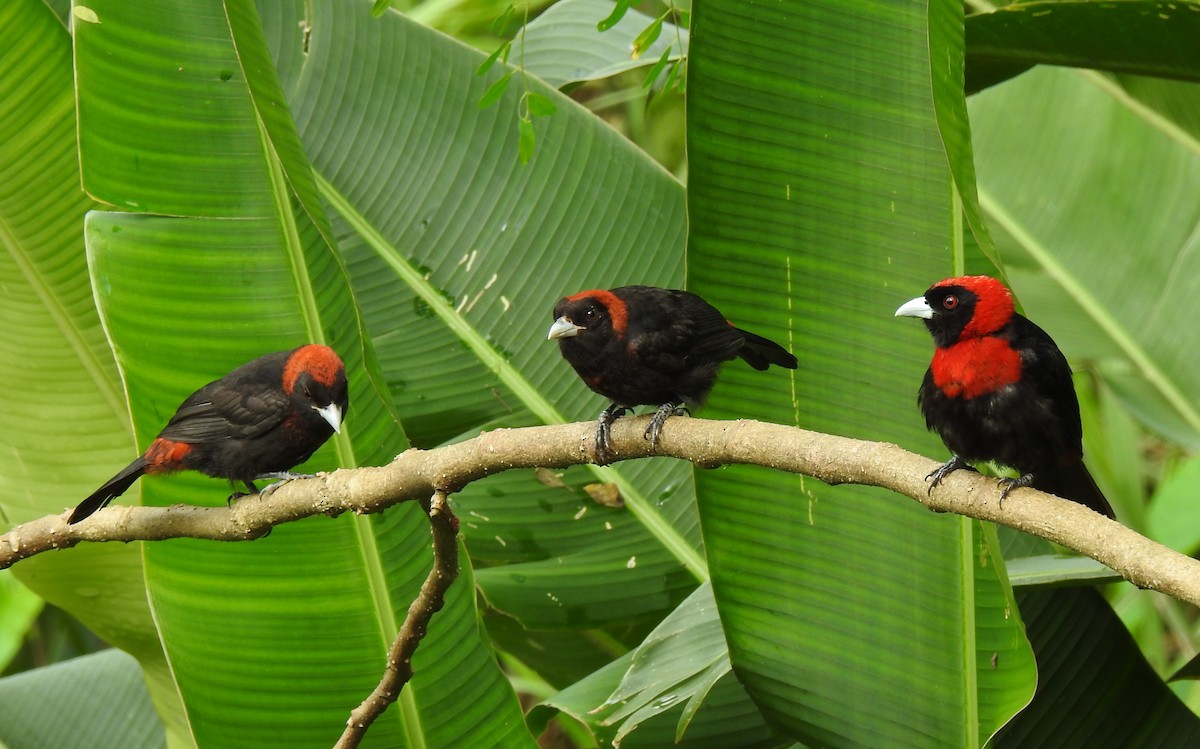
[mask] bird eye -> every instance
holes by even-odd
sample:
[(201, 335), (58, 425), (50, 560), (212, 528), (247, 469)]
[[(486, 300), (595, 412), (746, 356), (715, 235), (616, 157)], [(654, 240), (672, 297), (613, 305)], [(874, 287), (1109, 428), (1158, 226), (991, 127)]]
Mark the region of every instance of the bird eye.
[(954, 295), (948, 295), (943, 299), (942, 304), (943, 308), (947, 310), (953, 310), (959, 305), (959, 299)]
[(306, 399), (312, 399), (312, 394), (311, 389), (307, 384), (303, 388), (303, 394)]

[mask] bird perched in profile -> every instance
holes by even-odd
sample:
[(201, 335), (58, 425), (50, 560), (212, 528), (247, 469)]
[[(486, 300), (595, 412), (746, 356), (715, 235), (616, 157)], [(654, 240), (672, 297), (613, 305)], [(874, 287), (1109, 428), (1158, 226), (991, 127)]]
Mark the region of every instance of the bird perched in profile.
[(1115, 517), (1112, 509), (1083, 464), (1080, 410), (1068, 361), (1048, 334), (1014, 310), (1012, 295), (998, 280), (985, 276), (949, 278), (936, 283), (923, 295), (901, 305), (895, 315), (923, 318), (937, 346), (919, 391), (918, 401), (929, 428), (938, 433), (954, 457), (928, 476), (931, 491), (946, 475), (973, 462), (992, 461), (1018, 470), (1021, 477), (1001, 479), (1001, 501), (1016, 487), (1029, 486), (1083, 504), (1109, 517)]
[(597, 461), (606, 463), (610, 454), (609, 431), (611, 423), (636, 405), (659, 406), (644, 435), (655, 446), (665, 420), (684, 406), (699, 406), (714, 386), (721, 362), (740, 357), (757, 370), (765, 370), (772, 364), (795, 370), (798, 360), (780, 345), (734, 326), (720, 312), (694, 293), (643, 286), (627, 286), (613, 289), (583, 291), (560, 300), (555, 306), (548, 338), (558, 340), (562, 354), (589, 388), (613, 401), (599, 416), (596, 434)]
[(257, 479), (299, 477), (287, 471), (308, 459), (333, 433), (338, 432), (349, 403), (344, 363), (332, 349), (312, 343), (289, 351), (267, 354), (237, 368), (224, 377), (202, 387), (186, 399), (145, 452), (78, 505), (67, 522), (78, 523), (122, 494), (142, 475), (191, 470), (244, 484), (252, 494), (258, 491), (253, 482)]

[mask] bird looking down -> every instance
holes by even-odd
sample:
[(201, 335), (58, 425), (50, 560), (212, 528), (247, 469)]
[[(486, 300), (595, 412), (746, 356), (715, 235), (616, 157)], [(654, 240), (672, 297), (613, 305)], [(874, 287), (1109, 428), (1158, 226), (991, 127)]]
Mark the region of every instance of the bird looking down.
[(142, 475), (191, 470), (244, 484), (251, 493), (259, 492), (253, 482), (258, 479), (277, 478), (285, 480), (301, 476), (287, 472), (307, 459), (339, 429), (349, 404), (345, 365), (334, 351), (326, 346), (311, 344), (287, 351), (265, 355), (237, 368), (224, 377), (202, 387), (186, 399), (146, 451), (77, 506), (67, 522), (78, 523), (122, 494)]
[(1019, 470), (1020, 478), (1001, 478), (1001, 502), (1016, 487), (1029, 486), (1083, 504), (1111, 518), (1115, 514), (1082, 462), (1082, 432), (1079, 405), (1067, 359), (1047, 333), (1015, 311), (1012, 295), (998, 280), (983, 275), (945, 279), (932, 285), (925, 294), (901, 305), (895, 315), (923, 318), (937, 346), (917, 397), (928, 428), (937, 432), (954, 456), (930, 475), (930, 490), (952, 471), (968, 467), (968, 463), (992, 461)]
[(606, 463), (610, 456), (609, 425), (636, 405), (658, 405), (644, 436), (655, 446), (665, 420), (683, 408), (700, 406), (714, 386), (721, 363), (741, 356), (755, 370), (765, 370), (772, 364), (790, 369), (797, 368), (797, 358), (776, 343), (733, 326), (720, 312), (694, 293), (646, 286), (628, 286), (605, 290), (582, 291), (557, 302), (547, 339), (558, 340), (562, 355), (591, 390), (613, 401), (599, 416), (596, 434), (597, 462)]

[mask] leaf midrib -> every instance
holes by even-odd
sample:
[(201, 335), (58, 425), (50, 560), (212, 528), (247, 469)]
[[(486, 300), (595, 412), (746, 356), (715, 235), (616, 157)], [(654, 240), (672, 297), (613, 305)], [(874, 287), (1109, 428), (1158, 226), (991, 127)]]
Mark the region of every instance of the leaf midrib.
[(7, 221), (0, 217), (0, 242), (8, 251), (15, 264), (80, 362), (124, 430), (133, 442), (132, 423), (123, 392), (106, 373), (103, 365), (87, 343), (83, 330), (77, 324), (77, 319), (69, 313), (46, 278), (23, 250), (23, 245), (17, 238)]
[(1079, 279), (1068, 271), (1049, 249), (994, 196), (980, 184), (979, 189), (980, 201), (987, 212), (1046, 272), (1049, 276), (1085, 313), (1142, 374), (1145, 379), (1175, 410), (1180, 417), (1193, 429), (1200, 432), (1200, 413), (1194, 408), (1189, 400), (1151, 356), (1104, 306), (1084, 286)]
[[(289, 180), (271, 142), (271, 133), (260, 113), (256, 113), (256, 121), (266, 163), (268, 178), (277, 220), (284, 239), (283, 243), (294, 283), (308, 342), (327, 343), (315, 292), (308, 270), (299, 229), (291, 205), (291, 189)], [(385, 649), (390, 645), (393, 635), (399, 628), (386, 580), (387, 576), (381, 564), (381, 556), (368, 517), (354, 516), (353, 523), (378, 623), (380, 639)], [(414, 695), (414, 689), (405, 689), (397, 699), (401, 726), (410, 746), (419, 749), (427, 745)], [(359, 467), (348, 430), (332, 437), (340, 466), (347, 468)]]
[[(510, 364), (465, 317), (460, 314), (424, 276), (423, 272), (411, 265), (387, 239), (322, 174), (315, 172), (318, 189), (328, 205), (338, 212), (364, 241), (428, 306), (434, 313), (520, 401), (529, 411), (545, 424), (561, 424), (567, 421), (515, 367)], [(602, 481), (617, 485), (626, 506), (651, 535), (699, 581), (708, 580), (707, 566), (703, 557), (654, 507), (652, 502), (620, 471), (612, 467), (589, 465), (590, 470)]]

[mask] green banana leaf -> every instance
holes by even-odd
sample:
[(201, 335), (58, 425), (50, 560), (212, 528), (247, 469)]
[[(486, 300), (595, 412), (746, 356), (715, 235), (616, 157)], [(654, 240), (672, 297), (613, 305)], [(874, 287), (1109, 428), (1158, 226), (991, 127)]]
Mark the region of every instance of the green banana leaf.
[[(606, 403), (585, 389), (545, 337), (557, 298), (581, 289), (641, 282), (678, 285), (684, 225), (682, 188), (672, 177), (581, 108), (531, 78), (528, 84), (558, 102), (558, 115), (537, 120), (539, 149), (527, 167), (517, 161), (516, 108), (521, 92), (512, 85), (497, 106), (481, 110), (475, 104), (499, 72), (481, 78), (461, 73), (478, 67), (480, 56), (395, 16), (372, 18), (339, 5), (317, 4), (307, 54), (296, 37), (299, 4), (264, 13), (264, 25), (276, 53), (280, 75), (309, 154), (389, 389), (416, 445), (433, 446), (485, 425), (592, 419)], [(566, 479), (577, 489), (545, 487), (531, 474), (489, 478), (456, 495), (468, 546), (494, 565), (479, 571), (479, 582), (488, 601), (535, 628), (623, 626), (635, 618), (658, 620), (686, 596), (705, 573), (688, 471), (682, 463), (644, 462), (570, 471)], [(352, 47), (328, 38), (329, 29), (341, 27), (348, 38), (371, 39), (404, 55), (371, 58), (370, 85), (347, 89), (327, 86), (306, 72), (311, 65), (335, 80), (350, 78), (360, 62)], [(626, 510), (609, 513), (583, 497), (577, 486), (595, 480), (619, 485)], [(387, 108), (377, 105), (378, 90), (390, 91)], [(574, 536), (582, 542), (564, 548), (560, 539)], [(443, 64), (418, 64), (431, 56)]]
[[(641, 651), (627, 654), (556, 694), (543, 704), (567, 713), (586, 725), (597, 740), (629, 749), (671, 746), (718, 749), (732, 747), (758, 748), (795, 746), (793, 739), (772, 732), (729, 669), (724, 644), (713, 643), (713, 632), (719, 637), (719, 623), (702, 610), (712, 606), (711, 586), (703, 585), (650, 635)], [(702, 679), (688, 680), (698, 664), (718, 666)], [(693, 641), (689, 634), (701, 629), (703, 642), (689, 654)], [(699, 712), (692, 711), (702, 702)], [(633, 692), (622, 692), (628, 686)]]
[[(91, 5), (97, 21), (77, 29), (80, 115), (90, 134), (81, 140), (86, 187), (110, 203), (168, 215), (93, 213), (86, 224), (91, 270), (107, 331), (118, 354), (144, 443), (183, 393), (252, 355), (309, 340), (327, 341), (345, 358), (352, 385), (347, 430), (313, 458), (310, 468), (384, 463), (406, 446), (360, 321), (314, 178), (284, 103), (254, 6), (232, 3), (193, 9), (188, 24), (173, 23), (183, 6)], [(193, 736), (202, 746), (331, 744), (350, 709), (367, 694), (382, 670), (382, 655), (429, 564), (427, 526), (418, 509), (405, 506), (380, 517), (309, 521), (278, 529), (264, 543), (223, 546), (188, 542), (148, 547), (144, 561), (150, 597)], [(487, 740), (503, 746), (531, 744), (511, 691), (493, 662), (478, 621), (469, 571), (455, 589), (413, 664), (421, 672), (372, 732), (372, 742), (455, 746)], [(209, 480), (187, 476), (172, 482), (145, 482), (146, 501), (220, 502)], [(452, 680), (468, 709), (447, 721), (428, 709)], [(141, 57), (147, 49), (170, 50), (150, 65)]]
[(609, 0), (560, 0), (527, 24), (516, 36), (508, 60), (553, 86), (561, 87), (569, 84), (606, 78), (628, 70), (655, 65), (660, 59), (679, 60), (686, 54), (689, 35), (687, 30), (667, 22), (660, 23), (657, 39), (638, 53), (632, 52), (636, 42), (657, 20), (630, 7), (617, 23), (601, 31), (597, 29), (597, 24), (612, 15), (617, 4)]
[(1086, 557), (1058, 555), (1047, 549), (1045, 554), (1014, 559), (1006, 557), (1006, 566), (1010, 583), (1017, 588), (1030, 588), (1063, 586), (1074, 587), (1082, 583), (1093, 584), (1099, 582), (1114, 582), (1123, 579), (1102, 563)]
[(1196, 487), (1200, 485), (1200, 460), (1189, 458), (1159, 486), (1146, 519), (1147, 533), (1162, 543), (1187, 554), (1194, 554), (1200, 545), (1200, 508), (1194, 500)]
[(45, 606), (43, 599), (28, 589), (13, 575), (11, 570), (0, 571), (0, 670), (6, 670), (25, 642), (26, 634)]
[[(531, 256), (588, 252), (607, 264), (615, 250), (640, 242), (682, 246), (682, 192), (675, 181), (576, 106), (551, 126), (560, 135), (582, 136), (555, 161), (549, 145), (528, 170), (517, 167), (511, 141), (491, 137), (496, 128), (513, 128), (514, 95), (495, 113), (478, 114), (474, 104), (487, 81), (453, 73), (475, 70), (479, 56), (393, 15), (376, 21), (325, 5), (317, 6), (310, 35), (298, 32), (299, 4), (264, 8), (264, 25), (299, 122), (319, 144), (310, 147), (321, 167), (310, 176), (285, 117), (245, 4), (180, 20), (180, 6), (92, 6), (80, 29), (80, 107), (88, 132), (81, 145), (87, 189), (110, 203), (167, 215), (94, 214), (87, 225), (95, 284), (134, 404), (143, 445), (185, 393), (249, 356), (309, 338), (331, 340), (358, 374), (374, 372), (370, 346), (355, 340), (358, 324), (337, 256), (329, 252), (330, 229), (362, 231), (345, 242), (349, 267), (371, 281), (381, 279), (369, 263), (388, 262), (391, 274), (411, 257), (385, 245), (389, 230), (461, 229), (462, 206), (446, 195), (474, 195), (516, 212), (507, 244), (514, 254), (536, 239)], [(219, 549), (183, 542), (148, 551), (146, 572), (158, 623), (172, 653), (179, 685), (159, 682), (163, 694), (180, 688), (186, 707), (167, 716), (207, 746), (231, 740), (214, 718), (235, 703), (240, 735), (287, 742), (338, 728), (353, 698), (363, 697), (381, 668), (383, 647), (427, 562), (424, 522), (399, 508), (382, 520), (311, 521), (278, 531), (258, 547)], [(565, 289), (597, 284), (583, 268), (559, 261), (567, 280), (550, 286), (535, 278), (543, 304), (525, 304), (529, 293), (496, 294), (478, 308), (450, 305), (423, 263), (427, 257), (452, 274), (456, 267), (423, 253), (400, 296), (386, 288), (362, 290), (364, 317), (378, 323), (388, 392), (402, 396), (406, 377), (424, 377), (452, 394), (461, 384), (444, 358), (447, 348), (433, 341), (423, 362), (412, 349), (431, 343), (417, 328), (392, 341), (397, 323), (431, 320), (478, 381), (494, 380), (518, 393), (508, 401), (470, 387), (467, 423), (479, 424), (523, 401), (542, 416), (561, 419), (511, 362), (502, 336), (513, 338), (532, 377), (545, 377), (547, 358), (564, 369), (552, 374), (559, 390), (575, 389), (576, 413), (599, 409), (542, 337), (552, 301)], [(704, 572), (685, 468), (640, 471), (653, 479), (641, 513), (623, 513), (607, 530), (624, 541), (608, 553), (627, 574), (607, 585), (617, 591), (637, 577), (656, 582), (637, 611), (668, 611)], [(349, 422), (353, 437), (334, 441), (309, 466), (384, 462), (402, 447), (378, 388), (356, 376)], [(226, 670), (196, 651), (244, 664), (224, 677), (254, 691), (244, 671), (297, 684), (321, 662), (347, 664), (304, 704), (283, 700), (273, 709), (301, 711), (288, 736), (266, 735), (253, 698), (210, 676)], [(320, 97), (353, 93), (301, 74), (308, 56), (321, 56), (330, 81), (351, 65), (371, 72), (356, 94), (369, 99), (376, 84), (402, 81), (417, 90), (397, 98), (422, 116), (372, 109), (325, 108)], [(431, 111), (421, 96), (447, 90), (422, 69), (396, 65), (376, 71), (378, 58), (347, 42), (365, 35), (392, 49), (424, 50), (459, 88), (464, 111), (485, 121), (460, 130), (462, 111)], [(377, 731), (381, 737), (419, 730), (430, 745), (468, 740), (473, 731), (512, 737), (477, 715), (459, 715), (450, 727), (399, 718), (420, 710), (419, 679)], [(492, 696), (463, 698), (486, 714), (512, 715), (501, 687), (439, 651), (434, 634), (417, 656), (432, 679), (440, 664)], [(394, 158), (407, 162), (441, 153), (450, 168), (374, 172), (355, 162), (381, 132), (391, 139), (395, 116), (407, 123)], [(201, 477), (145, 482), (145, 501), (219, 502), (225, 493)], [(446, 640), (471, 640), (470, 577), (464, 575), (442, 618)], [(377, 186), (358, 178), (381, 175), (427, 180), (414, 191), (429, 200), (388, 203), (372, 216)], [(306, 605), (313, 618), (294, 623), (296, 596), (312, 596), (283, 573), (307, 568), (344, 570)], [(473, 267), (460, 236), (437, 236), (428, 252), (463, 260), (461, 273), (490, 271), (500, 254), (486, 254)], [(371, 625), (332, 651), (320, 636), (334, 610)], [(369, 116), (339, 145), (318, 132), (312, 118), (329, 114)], [(135, 599), (141, 582), (101, 588), (112, 609), (97, 616), (113, 630), (120, 624), (122, 594)], [(126, 436), (120, 453), (101, 462), (81, 484), (89, 490), (134, 453)], [(491, 244), (510, 227), (483, 207), (470, 225)], [(645, 565), (629, 567), (628, 537), (667, 537), (666, 550), (638, 548)], [(416, 433), (444, 439), (458, 423), (452, 406)], [(493, 185), (455, 169), (472, 149), (471, 166), (486, 152)], [(641, 265), (665, 284), (681, 267), (654, 257)], [(531, 210), (545, 211), (545, 180), (555, 179), (554, 215), (526, 225)], [(419, 417), (430, 387), (395, 399)], [(674, 214), (655, 209), (642, 224), (628, 221), (645, 199), (653, 206), (676, 205)], [(319, 184), (322, 198), (341, 209), (331, 225), (313, 196)], [(498, 310), (516, 301), (514, 312), (492, 336)], [(627, 486), (635, 470), (596, 472)], [(112, 581), (116, 566), (93, 569), (96, 579)], [(269, 633), (295, 630), (297, 640), (281, 643)], [(584, 212), (574, 208), (581, 192), (595, 195)], [(321, 646), (298, 647), (301, 632), (322, 641)], [(280, 700), (274, 690), (259, 690), (257, 700)], [(398, 295), (407, 315), (390, 319)], [(544, 536), (553, 538), (564, 523), (557, 517)], [(171, 43), (172, 34), (191, 35), (187, 45)], [(561, 185), (561, 172), (587, 176)], [(636, 503), (641, 491), (625, 490), (626, 502)], [(146, 50), (162, 50), (161, 59), (147, 62)], [(87, 278), (74, 276), (75, 289), (88, 289)], [(213, 637), (239, 646), (214, 648)], [(433, 135), (438, 143), (403, 142)], [(142, 604), (141, 635), (150, 621)], [(466, 658), (484, 651), (459, 648)]]
[[(1195, 123), (1200, 104), (1195, 85), (1056, 69), (1038, 69), (972, 98), (971, 111), (975, 129), (980, 192), (1015, 288), (1030, 315), (1052, 335), (1077, 367), (1100, 379), (1096, 389), (1111, 395), (1145, 426), (1185, 448), (1196, 445), (1197, 378), (1186, 352), (1192, 349), (1193, 328), (1172, 310), (1187, 306), (1195, 276), (1192, 261), (1200, 180)], [(1131, 426), (1110, 417), (1089, 426), (1085, 447), (1091, 465), (1100, 457), (1097, 475), (1125, 523), (1186, 552), (1188, 517), (1174, 514), (1179, 494), (1196, 495), (1195, 473), (1181, 469), (1160, 486), (1149, 509), (1144, 506), (1144, 468), (1129, 458), (1109, 469), (1111, 441), (1133, 442), (1131, 450), (1140, 457), (1145, 445), (1141, 435), (1127, 436)], [(1064, 700), (1090, 692), (1089, 701), (1107, 700), (1112, 712), (1131, 710), (1130, 722), (1154, 721), (1164, 730), (1186, 735), (1192, 716), (1186, 711), (1152, 712), (1143, 699), (1148, 688), (1129, 679), (1126, 692), (1110, 693), (1103, 674), (1093, 683), (1071, 679)], [(1172, 667), (1160, 644), (1173, 616), (1170, 607), (1128, 590), (1116, 598), (1127, 627), (1144, 635), (1142, 647), (1164, 674)], [(1101, 626), (1076, 634), (1066, 626), (1053, 626), (1061, 639), (1056, 651), (1086, 651), (1127, 652), (1125, 641)], [(1121, 666), (1136, 674), (1147, 670), (1145, 662)], [(1080, 617), (1091, 603), (1074, 603)]]
[[(694, 32), (689, 87), (690, 204), (693, 220), (688, 277), (742, 325), (760, 310), (760, 333), (781, 317), (770, 307), (801, 310), (786, 331), (802, 361), (794, 397), (784, 391), (772, 405), (761, 388), (731, 409), (739, 414), (794, 412), (806, 427), (895, 441), (907, 428), (894, 420), (916, 411), (891, 384), (905, 364), (882, 358), (903, 353), (881, 318), (939, 276), (986, 269), (956, 225), (952, 200), (934, 190), (936, 171), (919, 172), (919, 155), (943, 149), (970, 224), (977, 234), (982, 217), (972, 217), (973, 182), (957, 101), (936, 63), (929, 72), (920, 68), (920, 54), (954, 60), (954, 38), (946, 39), (946, 6), (929, 6), (928, 38), (913, 46), (918, 61), (908, 110), (891, 102), (910, 92), (902, 77), (904, 56), (879, 38), (898, 39), (904, 13), (888, 5), (866, 5), (838, 15), (808, 4), (809, 15), (790, 7), (777, 16), (753, 6), (719, 7), (722, 23), (705, 24), (701, 8), (695, 28), (713, 31), (713, 48), (701, 31)], [(765, 507), (748, 494), (739, 500), (720, 490), (728, 471), (697, 477), (715, 593), (736, 670), (772, 723), (803, 739), (831, 745), (978, 745), (1022, 703), (1012, 696), (1031, 687), (1029, 671), (1001, 676), (1007, 654), (988, 650), (981, 627), (977, 663), (966, 665), (967, 683), (978, 678), (978, 704), (968, 691), (952, 716), (928, 718), (910, 707), (914, 702), (943, 707), (942, 694), (955, 688), (922, 678), (910, 686), (919, 637), (899, 627), (871, 626), (895, 608), (893, 602), (935, 604), (912, 588), (954, 570), (943, 563), (905, 575), (902, 571), (933, 551), (928, 530), (915, 552), (900, 545), (910, 531), (881, 504), (835, 504), (831, 498), (859, 493), (791, 485), (771, 475), (754, 476), (779, 499)], [(1055, 164), (1057, 179), (1027, 176), (1006, 182), (1004, 198), (1047, 225), (1063, 213), (1044, 209), (1065, 198), (1084, 199), (1088, 185), (1106, 184), (1105, 178), (1055, 162), (1078, 158), (1078, 122), (1113, 122), (1042, 84), (1046, 98), (1060, 108), (1062, 140), (1038, 142), (1044, 129), (1020, 120), (1019, 94), (992, 109), (1003, 117), (987, 134), (1012, 138), (991, 153), (1001, 174)], [(1186, 148), (1195, 129), (1183, 85), (1152, 83), (1110, 95)], [(1195, 190), (1163, 162), (1169, 179), (1145, 201), (1159, 200), (1169, 237), (1190, 237)], [(885, 303), (879, 300), (914, 269), (929, 265), (929, 253), (903, 253), (892, 244), (919, 228), (917, 216), (939, 206), (945, 217), (927, 224), (925, 246), (951, 260)], [(961, 582), (964, 621), (1000, 623), (1007, 610), (986, 605), (986, 591), (998, 582), (983, 569), (975, 587)], [(1109, 704), (1136, 706), (1126, 714), (1134, 722), (1170, 719), (1164, 735), (1191, 735), (1195, 721), (1183, 710), (1149, 713), (1145, 702), (1117, 690)], [(904, 130), (897, 111), (916, 117), (931, 89), (940, 145)], [(1170, 393), (1171, 379), (1138, 364), (1113, 384)], [(1114, 244), (1141, 228), (1140, 221), (1115, 229), (1128, 210), (1110, 205), (1101, 220)], [(1005, 232), (999, 256), (1011, 260), (1010, 222), (995, 216), (996, 194), (981, 190), (982, 209)], [(1051, 624), (1039, 630), (1038, 654), (1050, 652), (1075, 635)], [(821, 67), (820, 51), (840, 40), (864, 54)], [(1108, 683), (1101, 674), (1092, 682), (1059, 684), (1056, 694), (1070, 699)], [(999, 563), (993, 533), (974, 539), (983, 567)], [(879, 668), (890, 687), (881, 689), (879, 672), (856, 681), (862, 663), (885, 664), (899, 651), (901, 667)], [(1107, 271), (1109, 287), (1127, 290), (1125, 277), (1080, 256), (1094, 280)], [(855, 553), (829, 531), (842, 512), (855, 519), (842, 533), (861, 545)], [(1168, 263), (1173, 259), (1125, 255), (1115, 264)], [(837, 116), (867, 110), (879, 99), (878, 128), (871, 129), (872, 117)], [(1038, 265), (1053, 267), (1057, 252), (1035, 246)], [(1099, 627), (1087, 646), (1120, 645)], [(911, 395), (929, 354), (923, 353), (908, 379)], [(905, 615), (902, 625), (920, 617), (926, 634), (943, 618)], [(1055, 230), (1095, 232), (1094, 224), (1065, 222)], [(1148, 673), (1144, 659), (1126, 650), (1130, 667)], [(1147, 154), (1137, 146), (1120, 156), (1135, 164)], [(714, 394), (714, 404), (736, 377), (731, 369)], [(733, 52), (753, 45), (759, 52), (750, 62)], [(779, 51), (779, 58), (755, 65), (764, 50)], [(1080, 606), (1060, 600), (1063, 610), (1085, 616)], [(1069, 295), (1079, 290), (1051, 269)], [(1143, 413), (1170, 412), (1170, 408), (1141, 405)], [(948, 733), (930, 741), (921, 727)], [(987, 716), (972, 735), (971, 715)], [(788, 39), (787, 20), (804, 31)], [(1172, 701), (1160, 680), (1154, 695)], [(1060, 728), (1046, 724), (1037, 729), (1051, 735)], [(1045, 196), (1030, 200), (1031, 183)], [(1012, 603), (1010, 592), (992, 600)], [(1114, 191), (1114, 199), (1140, 189)], [(973, 546), (964, 535), (960, 553)]]
[[(689, 284), (706, 293), (738, 324), (789, 344), (802, 362), (793, 379), (729, 369), (712, 397), (722, 414), (786, 417), (807, 428), (899, 443), (937, 455), (943, 452), (925, 432), (913, 397), (932, 347), (923, 328), (892, 319), (895, 308), (965, 263), (959, 208), (973, 200), (961, 76), (961, 8), (953, 3), (791, 3), (776, 7), (714, 2), (697, 7), (689, 64), (689, 212), (693, 217), (689, 248)], [(1033, 696), (1034, 667), (992, 530), (964, 518), (938, 517), (886, 492), (851, 487), (831, 489), (803, 479), (744, 467), (697, 475), (701, 514), (717, 603), (735, 671), (772, 725), (807, 744), (826, 746), (980, 746)]]
[[(127, 409), (143, 446), (186, 393), (251, 356), (315, 338), (339, 347), (354, 374), (349, 434), (330, 442), (308, 468), (387, 462), (406, 442), (429, 447), (493, 426), (592, 418), (605, 403), (584, 389), (544, 337), (553, 303), (562, 293), (639, 281), (677, 287), (683, 280), (684, 193), (677, 182), (585, 112), (532, 77), (517, 77), (495, 108), (476, 104), (502, 71), (473, 76), (483, 56), (390, 13), (372, 20), (370, 2), (91, 3), (75, 14), (83, 180), (91, 195), (135, 213), (94, 212), (87, 222), (90, 282), (78, 236), (89, 201), (77, 190), (69, 36), (46, 6), (24, 0), (0, 11), (23, 44), (0, 59), (5, 156), (0, 194), (16, 304), (6, 306), (11, 360), (29, 360), (22, 391), (36, 395), (5, 416), (27, 443), (0, 464), (6, 511), (17, 521), (72, 505), (136, 453)], [(531, 745), (508, 686), (491, 661), (491, 637), (564, 687), (643, 638), (707, 577), (704, 544), (734, 672), (717, 679), (700, 707), (653, 702), (691, 674), (640, 683), (674, 644), (653, 637), (638, 658), (615, 661), (550, 702), (582, 718), (615, 694), (644, 700), (623, 746), (661, 746), (683, 732), (684, 745), (979, 745), (1030, 696), (1032, 666), (992, 530), (958, 518), (934, 517), (884, 492), (829, 488), (757, 469), (701, 471), (699, 514), (690, 470), (682, 463), (648, 460), (606, 468), (494, 476), (453, 498), (472, 559), (418, 654), (416, 678), (367, 743)], [(691, 90), (692, 237), (688, 280), (740, 325), (783, 341), (802, 358), (796, 377), (729, 364), (705, 416), (757, 416), (944, 453), (922, 428), (912, 397), (930, 351), (924, 331), (890, 313), (941, 275), (990, 267), (961, 102), (961, 66), (934, 63), (962, 58), (960, 10), (947, 3), (798, 5), (782, 16), (741, 4), (702, 6)], [(381, 673), (383, 650), (428, 564), (428, 530), (416, 508), (401, 506), (375, 518), (307, 519), (251, 544), (163, 543), (140, 547), (87, 546), (21, 563), (20, 578), (138, 656), (176, 746), (326, 744)], [(1129, 81), (1105, 92), (1188, 148), (1186, 95)], [(1169, 430), (1189, 434), (1189, 415), (1119, 357), (1098, 364), (1118, 391)], [(999, 189), (981, 165), (983, 203), (1008, 265), (1022, 239), (1025, 182)], [(143, 481), (143, 502), (219, 503), (228, 489), (201, 476)], [(559, 113), (536, 121), (538, 147), (529, 166), (517, 161), (519, 99), (526, 88), (553, 98)], [(598, 481), (618, 485), (624, 506), (597, 504), (584, 485)], [(1036, 272), (1013, 278), (1027, 305), (1036, 305)], [(474, 604), (474, 583), (495, 610), (486, 633)], [(984, 250), (963, 237), (959, 201)], [(566, 660), (548, 644), (583, 646)], [(1031, 247), (1038, 272), (1053, 265)]]
[(104, 651), (20, 673), (0, 679), (0, 746), (16, 749), (53, 746), (59, 749), (88, 749), (99, 746), (118, 746), (124, 749), (158, 749), (168, 746), (162, 723), (155, 712), (145, 686), (142, 669), (134, 658), (116, 649)]
[(1191, 710), (1179, 700), (1148, 665), (1126, 628), (1097, 590), (1079, 588), (1067, 590), (1021, 592), (1018, 597), (1039, 662), (1039, 691), (1032, 704), (997, 736), (994, 746), (1001, 749), (1042, 745), (1067, 749), (1103, 746), (1193, 746), (1200, 740), (1200, 726)]
[[(1098, 590), (1085, 588), (1023, 588), (1016, 592), (1039, 663), (1039, 685), (1032, 703), (999, 732), (992, 745), (998, 748), (1043, 745), (1066, 748), (1099, 746), (1189, 746), (1200, 736), (1200, 725), (1191, 711), (1152, 668), (1124, 624)], [(1053, 550), (1049, 542), (1008, 529), (1001, 529), (1002, 545), (1011, 570), (1030, 560), (1042, 558)]]
[[(1170, 310), (1186, 308), (1198, 278), (1191, 249), (1200, 217), (1200, 159), (1196, 155), (1197, 136), (1173, 122), (1172, 109), (1196, 112), (1196, 88), (1174, 85), (1161, 90), (1163, 102), (1152, 108), (1127, 93), (1117, 80), (1099, 74), (1042, 68), (972, 99), (981, 198), (990, 219), (1004, 236), (998, 242), (1015, 286), (1030, 316), (1043, 324), (1072, 360), (1088, 361), (1143, 423), (1184, 446), (1200, 446), (1200, 379), (1189, 352), (1193, 327), (1178, 325)], [(1013, 152), (1028, 154), (1024, 159), (1007, 158)]]
[[(135, 455), (128, 408), (117, 368), (95, 309), (83, 245), (82, 220), (94, 203), (80, 190), (70, 35), (61, 17), (38, 0), (19, 0), (0, 7), (0, 20), (15, 42), (0, 49), (0, 223), (5, 227), (0, 265), (5, 281), (5, 303), (0, 309), (6, 334), (0, 344), (11, 367), (10, 386), (27, 396), (15, 399), (3, 414), (8, 450), (0, 464), (0, 503), (8, 525), (71, 507)], [(157, 710), (167, 718), (170, 738), (186, 746), (178, 696), (152, 622), (143, 587), (139, 545), (83, 545), (70, 554), (43, 555), (20, 564), (12, 573), (49, 602), (72, 612), (106, 640), (135, 655), (142, 664)]]
[(1196, 81), (1200, 78), (1200, 51), (1194, 41), (1200, 29), (1200, 13), (1194, 3), (1164, 3), (1151, 0), (1124, 0), (1112, 3), (1101, 0), (1024, 2), (970, 15), (966, 22), (967, 56), (966, 92), (974, 93), (1013, 77), (1039, 63)]

